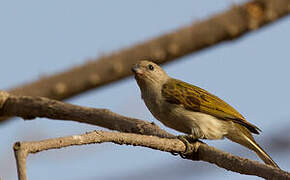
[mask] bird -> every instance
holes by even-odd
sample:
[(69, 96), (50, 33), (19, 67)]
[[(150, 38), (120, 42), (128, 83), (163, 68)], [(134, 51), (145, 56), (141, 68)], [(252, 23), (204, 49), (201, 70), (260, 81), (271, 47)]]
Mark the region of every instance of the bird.
[(277, 168), (280, 168), (265, 151), (258, 144), (255, 140), (252, 134), (258, 134), (261, 130), (256, 126), (247, 121), (240, 113), (227, 103), (216, 96), (201, 88), (177, 79), (171, 77), (159, 66), (153, 62), (146, 60), (142, 60), (131, 67), (141, 92), (141, 96), (147, 107), (154, 117), (166, 126), (196, 139), (205, 139), (214, 140), (226, 138), (247, 148), (255, 152), (264, 162), (264, 163)]

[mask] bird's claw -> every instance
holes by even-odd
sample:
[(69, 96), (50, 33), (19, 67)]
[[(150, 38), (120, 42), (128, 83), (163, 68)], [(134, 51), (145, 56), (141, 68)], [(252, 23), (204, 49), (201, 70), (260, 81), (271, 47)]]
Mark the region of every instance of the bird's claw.
[[(183, 142), (186, 147), (185, 151), (183, 152), (177, 153), (183, 158), (185, 158), (189, 156), (189, 155), (193, 155), (193, 152), (195, 155), (198, 150), (199, 146), (199, 144), (195, 142), (199, 142), (204, 143), (200, 141), (192, 136), (188, 135), (180, 135), (176, 137), (178, 138), (177, 139), (181, 140)], [(195, 158), (193, 159), (197, 159), (199, 158)]]

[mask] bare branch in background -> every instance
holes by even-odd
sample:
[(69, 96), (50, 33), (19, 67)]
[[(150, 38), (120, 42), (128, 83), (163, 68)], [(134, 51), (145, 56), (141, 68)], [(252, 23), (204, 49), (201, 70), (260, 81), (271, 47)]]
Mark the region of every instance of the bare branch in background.
[[(26, 180), (26, 160), (29, 153), (36, 153), (50, 149), (57, 149), (74, 145), (79, 145), (108, 142), (112, 142), (116, 144), (125, 145), (141, 146), (172, 153), (181, 153), (185, 151), (186, 147), (180, 140), (176, 139), (161, 138), (154, 136), (141, 135), (130, 133), (105, 132), (101, 131), (94, 131), (86, 134), (50, 139), (31, 142), (19, 142), (15, 143), (14, 148), (19, 176), (19, 180)], [(274, 168), (270, 166), (259, 163), (259, 162), (235, 156), (221, 151), (202, 143), (196, 142), (194, 146), (198, 146), (197, 152), (193, 152), (185, 157), (186, 159), (197, 160), (196, 157), (200, 160), (215, 164), (220, 167), (243, 174), (259, 176), (268, 179), (290, 179), (290, 174), (282, 170)]]
[[(289, 0), (256, 0), (239, 6), (236, 6), (225, 12), (216, 15), (206, 20), (178, 29), (174, 32), (163, 35), (145, 42), (109, 55), (102, 57), (83, 65), (73, 68), (61, 73), (49, 76), (40, 80), (9, 90), (10, 93), (18, 95), (41, 96), (59, 100), (69, 98), (75, 95), (93, 88), (99, 87), (126, 77), (131, 75), (130, 68), (132, 65), (141, 59), (148, 58), (152, 59), (159, 64), (167, 62), (222, 42), (235, 39), (247, 33), (264, 26), (265, 25), (274, 22), (280, 18), (286, 16), (290, 12), (289, 8), (290, 4)], [(0, 118), (1, 122), (8, 118)]]
[[(26, 158), (29, 153), (35, 153), (44, 150), (65, 147), (73, 145), (107, 142), (113, 142), (119, 144), (126, 144), (142, 146), (169, 152), (183, 152), (185, 148), (184, 144), (179, 140), (173, 138), (174, 136), (161, 129), (157, 126), (141, 120), (125, 117), (104, 109), (100, 109), (77, 106), (66, 103), (39, 97), (16, 96), (5, 93), (0, 93), (7, 98), (1, 98), (3, 106), (0, 110), (0, 115), (17, 116), (25, 118), (45, 117), (55, 119), (74, 120), (78, 122), (84, 122), (123, 132), (130, 132), (131, 134), (126, 133), (98, 132), (94, 132), (82, 135), (73, 136), (53, 139), (35, 142), (19, 142), (14, 145), (19, 175), (21, 180), (26, 179)], [(271, 179), (278, 177), (290, 178), (289, 173), (254, 161), (242, 158), (226, 153), (204, 144), (196, 143), (197, 152), (187, 156), (185, 158), (196, 160), (196, 157), (201, 160), (215, 164), (218, 166), (232, 171), (250, 175), (255, 175), (266, 178)], [(169, 137), (172, 139), (160, 138), (160, 137)], [(143, 136), (145, 134), (152, 136)], [(99, 140), (103, 138), (108, 140)], [(136, 134), (143, 134), (142, 136)]]

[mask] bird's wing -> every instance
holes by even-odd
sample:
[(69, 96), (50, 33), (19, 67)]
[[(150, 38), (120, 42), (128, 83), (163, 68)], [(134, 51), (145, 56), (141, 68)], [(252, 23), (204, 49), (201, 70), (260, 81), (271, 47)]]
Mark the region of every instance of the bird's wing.
[(238, 112), (232, 107), (228, 104), (216, 96), (211, 94), (205, 90), (179, 80), (174, 79), (170, 79), (168, 82), (163, 85), (162, 90), (162, 95), (165, 100), (170, 103), (179, 105), (183, 107), (188, 110), (205, 113), (213, 116), (223, 120), (229, 120), (242, 125), (249, 129), (253, 133), (259, 134), (260, 129), (254, 125), (250, 123)]

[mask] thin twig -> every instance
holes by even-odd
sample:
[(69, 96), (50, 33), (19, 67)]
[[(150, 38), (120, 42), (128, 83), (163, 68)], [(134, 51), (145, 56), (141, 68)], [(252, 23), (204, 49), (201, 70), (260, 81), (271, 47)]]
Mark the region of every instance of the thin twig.
[[(31, 83), (11, 89), (9, 92), (13, 94), (46, 97), (53, 99), (62, 100), (93, 88), (99, 87), (126, 77), (131, 75), (130, 69), (132, 65), (142, 59), (152, 59), (157, 63), (163, 63), (174, 60), (185, 55), (199, 51), (205, 48), (210, 47), (222, 42), (235, 39), (247, 33), (262, 27), (267, 24), (274, 22), (290, 13), (290, 0), (253, 0), (252, 2), (243, 4), (239, 6), (235, 6), (224, 12), (213, 16), (203, 21), (184, 27), (178, 29), (171, 33), (165, 34), (150, 40), (112, 54), (97, 59), (80, 66), (75, 67), (64, 72), (46, 77)], [(8, 118), (0, 118), (1, 122)]]
[[(52, 149), (57, 149), (74, 145), (81, 145), (97, 143), (110, 142), (121, 145), (126, 145), (141, 146), (172, 153), (181, 153), (185, 151), (185, 146), (179, 139), (173, 139), (161, 138), (154, 136), (141, 135), (130, 133), (107, 132), (101, 131), (94, 131), (85, 134), (70, 136), (39, 141), (25, 142), (17, 142), (14, 147), (18, 168), (19, 176), (19, 180), (26, 180), (26, 166), (25, 166), (27, 154), (33, 153), (37, 153), (41, 151)], [(198, 147), (197, 152), (192, 152), (185, 157), (187, 159), (196, 160), (196, 156), (201, 160), (215, 164), (228, 170), (234, 171), (243, 174), (254, 175), (268, 179), (290, 179), (290, 175), (289, 173), (258, 162), (243, 158), (234, 156), (228, 153), (223, 152), (207, 145), (195, 142)]]

